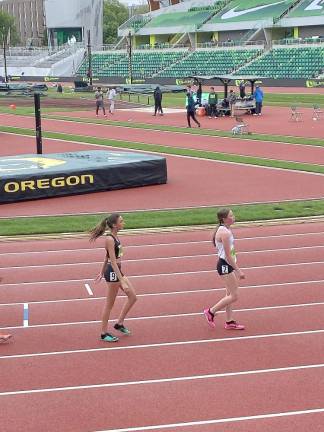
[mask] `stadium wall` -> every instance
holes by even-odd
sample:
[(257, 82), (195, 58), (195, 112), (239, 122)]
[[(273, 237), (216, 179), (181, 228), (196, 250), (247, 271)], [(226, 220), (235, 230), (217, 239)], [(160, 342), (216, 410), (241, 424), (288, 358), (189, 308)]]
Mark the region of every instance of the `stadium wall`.
[(232, 30), (234, 31), (223, 31), (218, 33), (218, 42), (223, 42), (240, 40), (246, 35), (248, 31), (246, 30), (236, 30), (238, 31)]
[[(261, 79), (256, 82), (266, 87), (284, 87), (317, 88), (324, 88), (324, 79)], [(71, 82), (80, 81), (87, 82), (87, 79), (83, 77), (70, 77), (40, 76), (11, 76), (11, 82), (24, 82), (26, 81), (52, 83), (59, 82)], [(132, 84), (144, 84), (177, 85), (181, 85), (185, 86), (192, 83), (192, 79), (161, 78), (158, 79), (154, 78), (146, 79), (133, 79)], [(99, 78), (93, 77), (93, 85), (95, 86), (100, 84), (129, 85), (129, 80), (126, 78), (112, 77), (101, 77)], [(222, 85), (219, 80), (212, 80), (204, 82), (204, 85), (211, 85), (218, 86)], [(231, 85), (239, 85), (239, 80), (233, 81)], [(0, 76), (1, 74), (1, 67), (0, 69)]]
[(82, 40), (86, 42), (87, 30), (90, 30), (91, 34), (91, 43), (93, 47), (101, 46), (103, 42), (103, 0), (44, 0), (46, 23), (50, 37), (49, 39), (53, 38), (54, 29), (73, 29), (82, 28)]
[(304, 38), (306, 38), (316, 36), (323, 36), (324, 38), (324, 25), (320, 26), (315, 26), (299, 27), (299, 37)]

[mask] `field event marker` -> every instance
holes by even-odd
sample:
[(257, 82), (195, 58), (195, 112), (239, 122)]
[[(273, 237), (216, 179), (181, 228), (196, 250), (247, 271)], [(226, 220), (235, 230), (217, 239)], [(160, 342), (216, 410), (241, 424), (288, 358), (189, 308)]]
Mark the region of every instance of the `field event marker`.
[(28, 327), (29, 325), (29, 308), (28, 303), (24, 303), (23, 312), (23, 327)]
[(88, 285), (86, 282), (85, 287), (87, 291), (90, 296), (93, 296), (93, 292), (89, 284)]

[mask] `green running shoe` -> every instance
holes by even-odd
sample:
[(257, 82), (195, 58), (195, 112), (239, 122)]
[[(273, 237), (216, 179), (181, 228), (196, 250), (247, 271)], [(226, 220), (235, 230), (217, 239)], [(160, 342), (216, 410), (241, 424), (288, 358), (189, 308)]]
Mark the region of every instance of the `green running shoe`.
[(123, 333), (124, 334), (129, 335), (131, 334), (130, 330), (123, 325), (121, 325), (117, 323), (114, 326), (115, 329)]
[(120, 339), (119, 338), (109, 333), (104, 333), (106, 334), (101, 334), (101, 340), (107, 342), (116, 342)]

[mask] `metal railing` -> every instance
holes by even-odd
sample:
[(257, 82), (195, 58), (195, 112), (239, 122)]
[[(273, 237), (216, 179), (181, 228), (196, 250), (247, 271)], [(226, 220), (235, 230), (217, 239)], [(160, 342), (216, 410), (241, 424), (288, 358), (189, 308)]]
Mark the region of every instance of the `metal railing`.
[(315, 45), (324, 45), (324, 37), (320, 37), (316, 38), (303, 38), (305, 39), (299, 38), (290, 38), (272, 41), (272, 45), (275, 46), (279, 46), (277, 45), (283, 46), (292, 45), (296, 46)]
[(116, 50), (116, 44), (104, 44), (106, 45), (97, 46), (93, 47), (92, 50), (93, 52), (98, 51), (111, 51)]
[(253, 41), (243, 42), (239, 40), (235, 41), (221, 42), (205, 42), (196, 44), (197, 49), (198, 48), (218, 49), (229, 48), (242, 48), (246, 49), (252, 47), (264, 47), (265, 43), (265, 41)]
[[(147, 44), (143, 44), (135, 47), (133, 51), (159, 51), (163, 50), (164, 51), (168, 50), (173, 51), (179, 49), (189, 49), (187, 48), (189, 47), (184, 44), (179, 44), (175, 49), (171, 44), (167, 43), (157, 43), (153, 45)], [(120, 52), (126, 52), (126, 47), (115, 49), (115, 45), (102, 45), (104, 46), (100, 46), (96, 47), (93, 51), (93, 54), (109, 51), (113, 51), (117, 53)]]
[[(48, 54), (48, 48), (30, 47), (31, 48), (21, 47), (10, 47), (6, 49), (6, 53), (8, 57), (34, 57), (43, 56)], [(3, 54), (3, 48), (0, 48), (0, 53)]]
[(119, 26), (118, 30), (122, 31), (123, 30), (132, 30), (136, 33), (139, 29), (146, 25), (152, 18), (150, 15), (133, 15), (133, 16), (120, 26)]

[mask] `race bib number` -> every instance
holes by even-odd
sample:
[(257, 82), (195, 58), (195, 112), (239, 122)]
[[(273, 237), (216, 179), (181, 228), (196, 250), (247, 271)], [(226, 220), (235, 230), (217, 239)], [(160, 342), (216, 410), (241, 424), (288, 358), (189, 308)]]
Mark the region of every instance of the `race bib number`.
[(117, 276), (115, 272), (110, 272), (110, 281), (114, 282), (117, 281), (118, 277), (117, 279)]
[(228, 266), (226, 265), (222, 265), (222, 274), (228, 274)]

